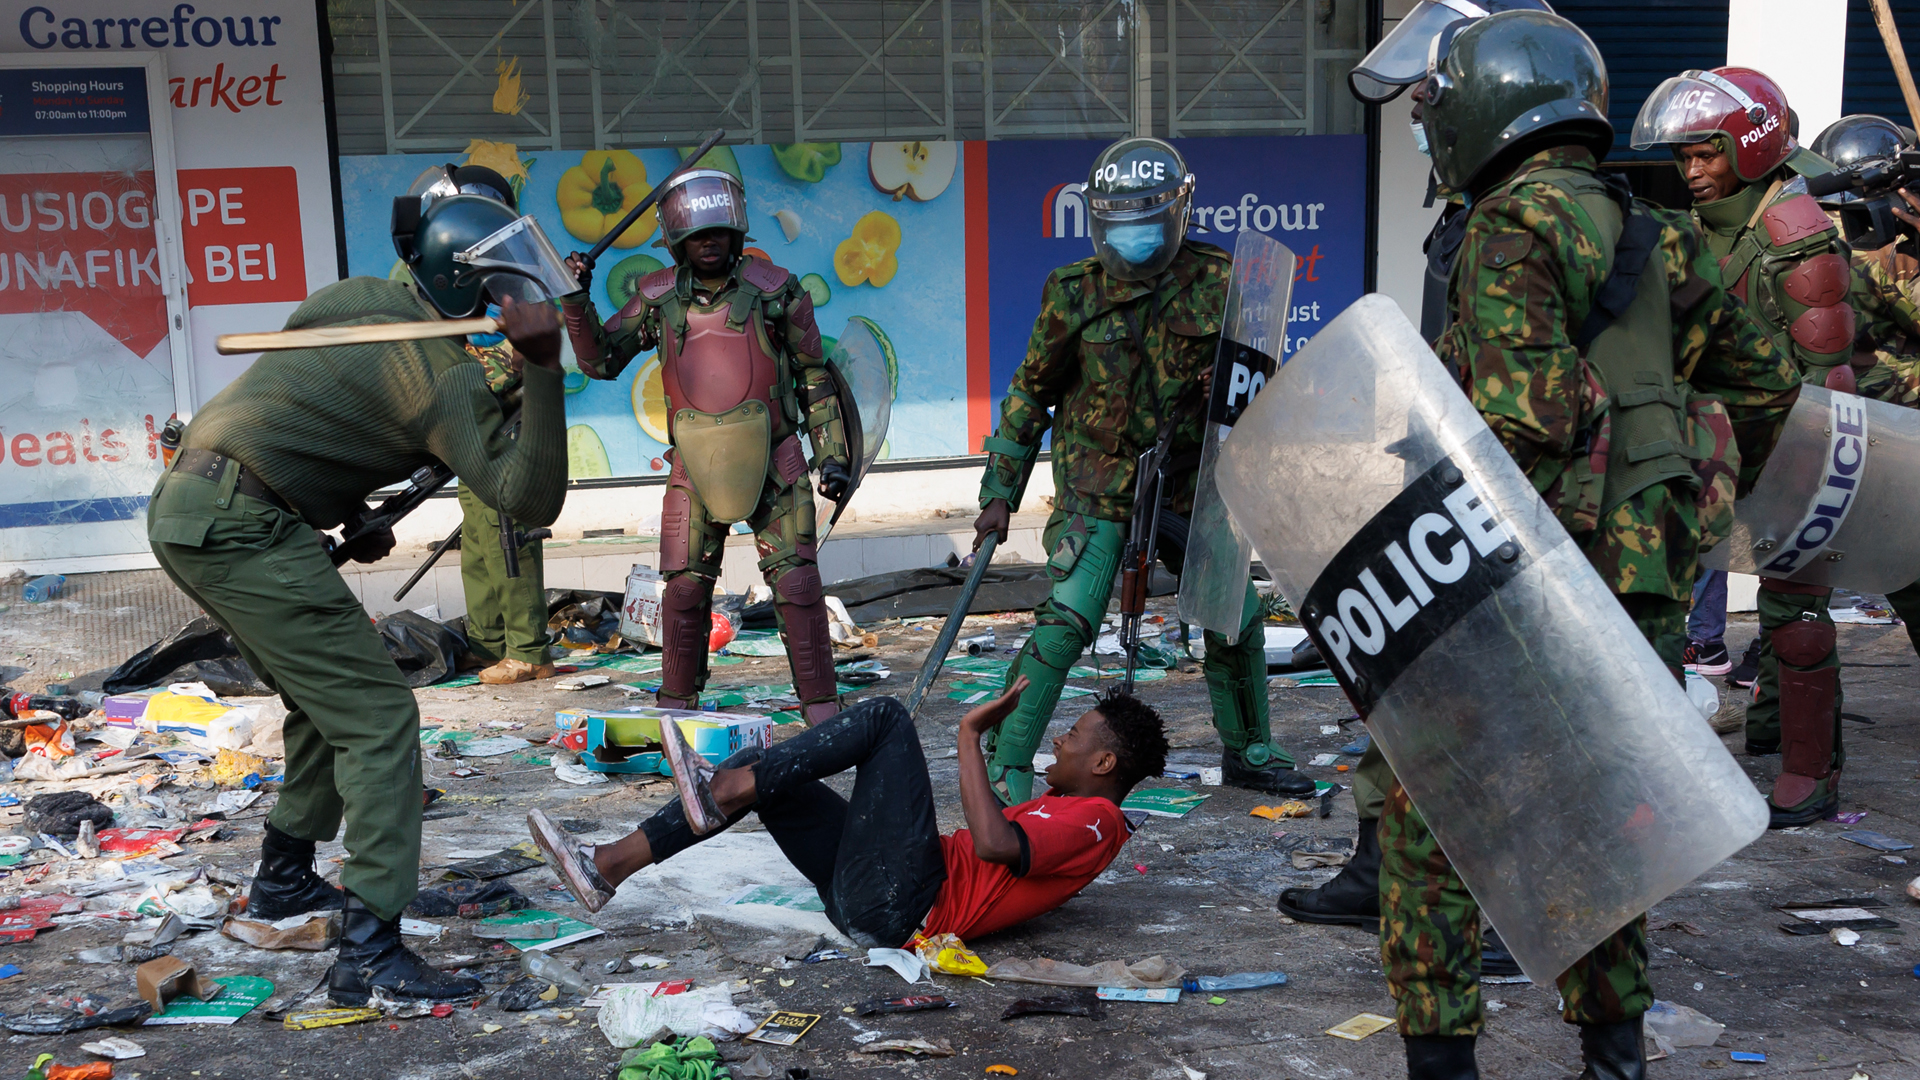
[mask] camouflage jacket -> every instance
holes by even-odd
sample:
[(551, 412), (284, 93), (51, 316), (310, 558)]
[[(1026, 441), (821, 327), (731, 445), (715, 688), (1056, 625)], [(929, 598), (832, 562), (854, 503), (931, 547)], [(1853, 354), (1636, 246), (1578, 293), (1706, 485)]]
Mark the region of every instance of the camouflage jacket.
[[(1508, 184), (1475, 203), (1452, 277), (1454, 320), (1436, 347), (1504, 446), (1555, 509), (1569, 496), (1573, 460), (1590, 442), (1597, 421), (1593, 380), (1572, 341), (1609, 269), (1607, 255), (1587, 234), (1587, 214), (1561, 189), (1525, 176), (1548, 168), (1594, 171), (1595, 161), (1586, 149), (1563, 147), (1546, 150), (1524, 161)], [(1649, 208), (1663, 228), (1659, 251), (1673, 299), (1675, 380), (1724, 400), (1740, 456), (1739, 489), (1743, 494), (1758, 475), (1798, 392), (1798, 375), (1759, 323), (1725, 289), (1703, 238), (1686, 214)], [(1693, 486), (1670, 480), (1632, 495), (1576, 540), (1615, 593), (1651, 593), (1685, 601), (1696, 576), (1700, 527)]]
[(1719, 260), (1721, 280), (1771, 336), (1777, 349), (1791, 357), (1805, 382), (1821, 383), (1831, 368), (1847, 362), (1851, 354), (1855, 314), (1848, 303), (1851, 277), (1846, 261), (1847, 248), (1838, 231), (1806, 189), (1803, 179), (1748, 184), (1728, 198), (1694, 205), (1693, 216), (1704, 231), (1709, 252)]
[[(1173, 463), (1170, 497), (1177, 513), (1191, 509), (1205, 408), (1199, 396), (1199, 377), (1214, 365), (1232, 258), (1220, 248), (1187, 240), (1168, 269), (1150, 283), (1113, 279), (1093, 257), (1056, 269), (1047, 280), (1025, 359), (1014, 375), (990, 451), (979, 501), (1005, 497), (1016, 510), (1043, 436), (1050, 429), (1056, 509), (1119, 522), (1132, 517), (1138, 455), (1156, 445), (1161, 417), (1177, 426), (1168, 451)], [(1145, 350), (1134, 347), (1126, 313), (1138, 322)]]
[(466, 352), (486, 369), (486, 383), (494, 393), (510, 401), (522, 383), (520, 375), (511, 365), (513, 346), (503, 339), (489, 345), (477, 345), (469, 338), (463, 343)]
[[(806, 429), (815, 449), (814, 464), (830, 458), (846, 463), (850, 458), (833, 380), (826, 367), (811, 298), (795, 274), (750, 256), (739, 260), (720, 289), (710, 292), (684, 267), (662, 269), (647, 276), (642, 286), (660, 280), (664, 290), (654, 297), (638, 292), (615, 316), (603, 325), (590, 301), (580, 305), (562, 305), (580, 370), (593, 379), (616, 379), (634, 358), (659, 348), (663, 320), (677, 319), (676, 335), (686, 332), (684, 313), (690, 308), (704, 313), (745, 304), (760, 312), (765, 345), (776, 359), (784, 359), (792, 379), (775, 403), (774, 438)], [(780, 285), (761, 288), (751, 278), (780, 281)], [(745, 305), (729, 318), (751, 318)], [(758, 272), (745, 276), (749, 262), (758, 262)]]
[(1855, 283), (1853, 304), (1860, 317), (1855, 343), (1855, 365), (1858, 372), (1857, 389), (1860, 394), (1898, 405), (1920, 406), (1920, 261), (1891, 245), (1875, 251), (1854, 252)]

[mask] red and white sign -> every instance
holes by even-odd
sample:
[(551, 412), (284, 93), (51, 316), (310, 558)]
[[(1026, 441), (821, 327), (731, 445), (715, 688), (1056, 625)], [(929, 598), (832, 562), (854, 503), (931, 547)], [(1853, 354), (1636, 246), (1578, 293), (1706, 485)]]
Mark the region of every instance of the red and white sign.
[(167, 318), (153, 222), (153, 173), (147, 171), (132, 173), (60, 173), (0, 174), (0, 314), (80, 311), (137, 356), (144, 357), (167, 335)]
[(300, 302), (307, 295), (304, 251), (299, 219), (278, 209), (298, 205), (297, 173), (291, 166), (241, 169), (182, 169), (179, 174), (190, 303), (194, 308), (208, 305)]

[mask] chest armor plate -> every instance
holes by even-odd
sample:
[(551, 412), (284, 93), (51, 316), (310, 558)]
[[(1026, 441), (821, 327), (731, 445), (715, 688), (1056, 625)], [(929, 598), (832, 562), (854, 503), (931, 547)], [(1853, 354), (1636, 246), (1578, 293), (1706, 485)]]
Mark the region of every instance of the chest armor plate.
[(662, 336), (663, 382), (671, 413), (687, 407), (708, 414), (720, 414), (751, 400), (772, 406), (771, 392), (778, 380), (778, 364), (768, 353), (751, 319), (740, 331), (727, 327), (728, 308), (722, 305), (709, 312), (688, 311), (685, 339), (678, 341), (670, 329)]

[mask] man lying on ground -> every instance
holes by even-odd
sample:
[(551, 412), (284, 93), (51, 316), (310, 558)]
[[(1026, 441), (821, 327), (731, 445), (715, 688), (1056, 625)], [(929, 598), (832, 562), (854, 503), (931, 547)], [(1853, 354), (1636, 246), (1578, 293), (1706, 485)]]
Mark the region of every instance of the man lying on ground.
[[(1053, 743), (1056, 761), (1044, 774), (1051, 788), (1041, 797), (1004, 809), (990, 788), (980, 739), (1013, 711), (1028, 681), (1022, 677), (1001, 697), (970, 710), (959, 726), (960, 797), (968, 828), (941, 837), (926, 762), (912, 719), (894, 698), (870, 698), (772, 748), (741, 750), (715, 769), (690, 748), (674, 723), (662, 724), (662, 741), (680, 795), (620, 841), (596, 847), (575, 844), (537, 808), (529, 813), (530, 831), (552, 866), (590, 912), (609, 902), (619, 883), (755, 812), (786, 856), (817, 888), (831, 923), (865, 947), (900, 947), (918, 931), (976, 937), (1051, 911), (1078, 893), (1110, 864), (1131, 833), (1118, 805), (1137, 782), (1162, 772), (1168, 747), (1159, 714), (1128, 694), (1111, 691)], [(821, 781), (851, 768), (857, 772), (851, 796), (845, 799)]]

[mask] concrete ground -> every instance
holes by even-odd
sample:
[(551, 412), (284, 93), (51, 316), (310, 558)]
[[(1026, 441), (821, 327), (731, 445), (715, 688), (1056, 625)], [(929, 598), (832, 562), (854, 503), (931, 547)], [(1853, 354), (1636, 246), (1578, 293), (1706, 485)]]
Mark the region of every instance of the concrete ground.
[[(610, 907), (589, 919), (607, 933), (556, 953), (600, 980), (695, 979), (697, 986), (743, 979), (737, 1003), (757, 1018), (780, 1008), (824, 1017), (793, 1049), (764, 1048), (779, 1077), (797, 1065), (817, 1076), (977, 1076), (999, 1063), (1032, 1077), (1253, 1077), (1304, 1080), (1402, 1075), (1402, 1049), (1391, 1031), (1352, 1043), (1322, 1033), (1359, 1012), (1393, 1013), (1374, 938), (1358, 930), (1288, 923), (1273, 908), (1280, 888), (1324, 880), (1332, 871), (1293, 871), (1275, 833), (1346, 837), (1355, 831), (1351, 796), (1337, 797), (1331, 818), (1273, 822), (1247, 814), (1264, 799), (1232, 788), (1203, 788), (1210, 798), (1185, 819), (1150, 819), (1107, 873), (1059, 911), (971, 944), (987, 961), (1040, 956), (1080, 963), (1164, 955), (1198, 974), (1282, 970), (1290, 979), (1284, 988), (1186, 997), (1176, 1005), (1109, 1003), (1102, 1018), (999, 1016), (1009, 1002), (1057, 990), (941, 976), (937, 988), (907, 986), (895, 973), (853, 960), (776, 967), (832, 929), (820, 915), (723, 901), (742, 885), (801, 882), (754, 820), (628, 882)], [(1856, 947), (1782, 933), (1776, 903), (1875, 895), (1899, 923), (1920, 922), (1902, 887), (1919, 870), (1837, 837), (1848, 825), (1827, 822), (1765, 837), (1656, 907), (1652, 937), (1655, 992), (1727, 1025), (1716, 1047), (1684, 1048), (1650, 1066), (1651, 1076), (1907, 1077), (1920, 1075), (1920, 1013), (1913, 1006), (1920, 949), (1902, 932), (1868, 932)], [(620, 1057), (581, 1007), (506, 1014), (491, 1002), (444, 1019), (387, 1020), (307, 1031), (290, 1031), (256, 1011), (229, 1028), (190, 1026), (10, 1038), (0, 1068), (22, 1073), (42, 1051), (67, 1064), (91, 1059), (79, 1046), (110, 1032), (135, 1039), (149, 1055), (120, 1064), (118, 1077), (605, 1077)], [(668, 799), (670, 786), (657, 780), (578, 787), (557, 781), (543, 746), (467, 762), (481, 777), (450, 779), (453, 762), (427, 758), (434, 785), (448, 790), (427, 821), (421, 882), (437, 880), (447, 863), (525, 840), (525, 811), (539, 806), (592, 840), (618, 837)], [(1860, 826), (1910, 840), (1920, 836), (1913, 794), (1920, 739), (1916, 660), (1903, 626), (1841, 626), (1849, 716), (1845, 809), (1868, 812)], [(0, 672), (19, 689), (109, 665), (180, 621), (156, 583), (116, 574), (120, 582), (78, 580), (77, 598), (95, 588), (143, 630), (108, 654), (78, 631), (97, 611), (0, 614)], [(132, 967), (75, 963), (75, 952), (118, 943), (133, 924), (82, 915), (0, 954), (23, 973), (0, 981), (0, 1011), (13, 1016), (53, 997), (132, 995)], [(1577, 1076), (1577, 1035), (1560, 1021), (1552, 987), (1489, 985), (1491, 1013), (1479, 1053), (1483, 1076), (1515, 1079)], [(557, 707), (614, 707), (627, 698), (610, 687), (571, 694), (537, 684), (418, 691), (428, 725), (545, 740)], [(305, 994), (327, 971), (328, 954), (262, 951), (205, 931), (179, 940), (174, 950), (211, 976), (264, 975), (283, 999)], [(1338, 690), (1273, 688), (1275, 734), (1303, 760), (1341, 748), (1360, 732)], [(1218, 764), (1202, 679), (1195, 670), (1143, 685), (1142, 693), (1169, 718), (1177, 760)], [(962, 705), (936, 691), (919, 718), (945, 830), (961, 826), (952, 749)], [(412, 941), (435, 964), (467, 968), (496, 987), (516, 973), (510, 950), (473, 937), (462, 919), (444, 918), (441, 937)], [(232, 840), (190, 846), (170, 864), (250, 871), (268, 798), (236, 816)], [(933, 627), (883, 629), (875, 654), (895, 672), (872, 692), (905, 693)], [(860, 1001), (933, 990), (960, 1003), (953, 1010), (860, 1018), (846, 1010)], [(856, 1052), (879, 1037), (948, 1039), (957, 1056), (927, 1062)], [(715, 668), (715, 686), (787, 682), (781, 659)], [(542, 867), (505, 878), (544, 908), (586, 916), (550, 891), (555, 879)], [(603, 963), (640, 952), (669, 959), (663, 971), (605, 976)], [(158, 792), (190, 807), (213, 796), (184, 775)], [(1764, 788), (1779, 759), (1738, 758)], [(5, 895), (33, 892), (18, 869), (0, 879)], [(1730, 628), (1735, 655), (1755, 629), (1750, 619)], [(1765, 1052), (1766, 1064), (1733, 1063), (1729, 1050)], [(118, 604), (120, 587), (153, 590), (137, 603)], [(731, 1042), (722, 1055), (738, 1062), (755, 1046)], [(997, 622), (1002, 642), (1018, 634), (1014, 619)], [(1062, 727), (1078, 713), (1069, 701), (1056, 718)], [(0, 785), (25, 798), (35, 785)]]

